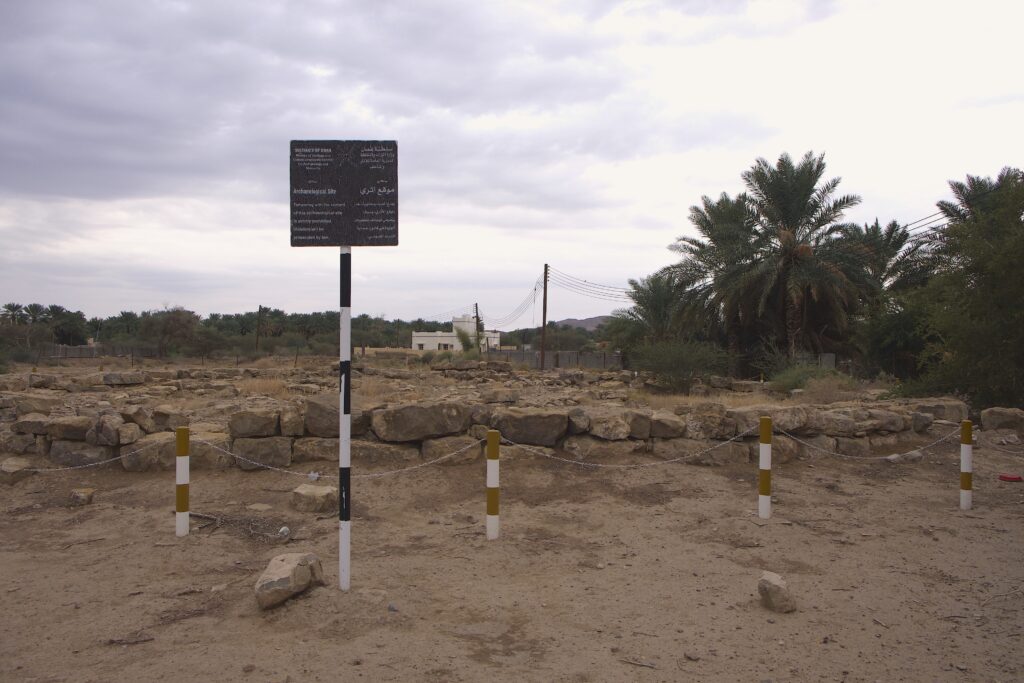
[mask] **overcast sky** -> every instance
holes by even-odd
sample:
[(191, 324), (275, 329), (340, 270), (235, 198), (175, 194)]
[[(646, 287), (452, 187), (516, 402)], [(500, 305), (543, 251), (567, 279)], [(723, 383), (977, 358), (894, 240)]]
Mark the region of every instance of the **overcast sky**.
[[(0, 3), (0, 302), (59, 304), (96, 316), (181, 305), (201, 313), (253, 310), (260, 304), (295, 312), (334, 309), (338, 303), (337, 248), (290, 248), (288, 158), (291, 139), (395, 139), (399, 148), (400, 246), (355, 248), (353, 311), (406, 319), (463, 309), (478, 301), (487, 318), (503, 318), (527, 297), (546, 262), (567, 274), (618, 288), (675, 260), (666, 247), (679, 235), (692, 233), (687, 210), (703, 196), (742, 190), (740, 174), (757, 159), (824, 151), (830, 176), (842, 176), (841, 190), (864, 198), (848, 219), (910, 222), (934, 212), (935, 201), (949, 196), (947, 181), (1024, 164), (1024, 89), (1019, 52), (1024, 5), (1009, 0), (835, 1), (763, 0), (455, 2), (36, 0)], [(552, 288), (550, 319), (609, 314), (618, 304)], [(524, 312), (509, 328), (540, 324), (540, 300)]]

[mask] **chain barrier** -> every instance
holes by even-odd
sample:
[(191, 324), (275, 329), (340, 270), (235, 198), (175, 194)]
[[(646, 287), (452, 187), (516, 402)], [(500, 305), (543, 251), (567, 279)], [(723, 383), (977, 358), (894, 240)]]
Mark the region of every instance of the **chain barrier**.
[[(874, 461), (885, 460), (892, 456), (861, 456), (848, 454), (844, 454), (821, 447), (799, 438), (785, 430), (779, 428), (778, 432), (787, 437), (804, 446), (831, 456), (848, 459)], [(925, 446), (913, 449), (923, 451), (928, 450), (956, 435), (960, 434), (959, 428)]]
[[(421, 463), (407, 467), (384, 472), (363, 474), (352, 474), (353, 478), (373, 479), (398, 474), (433, 465), (456, 456), (482, 444), (485, 440), (478, 440), (453, 452), (427, 462)], [(234, 458), (256, 466), (260, 468), (267, 469), (294, 476), (298, 476), (316, 481), (325, 475), (317, 471), (306, 473), (297, 472), (258, 462), (226, 450), (204, 440), (198, 439), (192, 439), (196, 443), (202, 443), (222, 453), (229, 455)]]
[(27, 468), (21, 471), (26, 471), (36, 473), (50, 473), (85, 469), (100, 466), (121, 460), (128, 456), (138, 454), (155, 446), (162, 445), (168, 442), (160, 442), (156, 441), (128, 453), (124, 453), (109, 459), (81, 465), (55, 468)]
[(568, 459), (549, 454), (529, 446), (516, 443), (506, 438), (502, 437), (501, 441), (506, 444), (545, 458), (581, 467), (607, 469), (638, 469), (665, 465), (697, 458), (753, 433), (755, 428), (750, 428), (745, 431), (725, 441), (719, 443), (704, 450), (670, 459), (644, 463), (632, 464), (606, 464)]

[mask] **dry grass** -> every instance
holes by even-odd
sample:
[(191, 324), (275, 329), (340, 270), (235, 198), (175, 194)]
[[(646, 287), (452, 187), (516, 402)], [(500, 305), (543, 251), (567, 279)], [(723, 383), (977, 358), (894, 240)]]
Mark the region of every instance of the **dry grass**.
[(821, 377), (808, 380), (797, 400), (803, 403), (824, 404), (861, 399), (861, 393), (855, 381), (845, 377)]
[(242, 395), (248, 396), (259, 395), (275, 398), (288, 398), (290, 394), (285, 384), (284, 380), (271, 378), (248, 378), (237, 381), (236, 385)]
[(672, 411), (679, 406), (691, 406), (703, 403), (719, 403), (728, 408), (736, 408), (756, 405), (773, 404), (785, 404), (789, 400), (764, 393), (756, 392), (747, 393), (743, 392), (724, 391), (707, 396), (699, 396), (680, 394), (651, 393), (644, 391), (630, 392), (630, 399), (647, 405), (653, 409)]

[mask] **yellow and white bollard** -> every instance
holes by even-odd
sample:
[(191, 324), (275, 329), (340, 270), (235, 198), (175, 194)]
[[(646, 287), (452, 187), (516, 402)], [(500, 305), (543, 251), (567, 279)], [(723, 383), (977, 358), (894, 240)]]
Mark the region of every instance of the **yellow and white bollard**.
[(487, 433), (486, 448), (486, 540), (498, 540), (500, 528), (499, 507), (499, 455), (500, 433), (496, 430), (489, 430)]
[(973, 472), (973, 443), (972, 424), (970, 420), (964, 420), (961, 424), (961, 445), (960, 468), (960, 510), (970, 510), (972, 506)]
[(190, 443), (189, 427), (178, 427), (176, 431), (176, 512), (175, 518), (176, 526), (176, 536), (180, 537), (189, 535), (190, 526), (189, 503), (189, 485), (190, 473), (189, 469)]
[(759, 484), (758, 513), (760, 518), (767, 519), (771, 517), (771, 454), (772, 432), (772, 421), (770, 417), (761, 417), (759, 425)]

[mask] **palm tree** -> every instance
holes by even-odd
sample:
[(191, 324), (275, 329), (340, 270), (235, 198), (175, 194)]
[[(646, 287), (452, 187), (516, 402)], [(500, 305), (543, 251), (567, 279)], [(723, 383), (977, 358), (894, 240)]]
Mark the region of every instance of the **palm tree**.
[(36, 303), (25, 305), (24, 310), (30, 324), (34, 324), (47, 321), (49, 317), (46, 308), (42, 304)]
[(949, 221), (962, 223), (974, 218), (984, 209), (998, 204), (997, 198), (991, 196), (1001, 188), (1019, 183), (1022, 176), (1020, 169), (1004, 167), (998, 175), (995, 181), (988, 177), (983, 177), (967, 175), (966, 182), (950, 181), (949, 185), (957, 202), (939, 201), (936, 205)]
[(659, 272), (650, 276), (636, 280), (629, 280), (630, 290), (627, 295), (635, 302), (632, 307), (614, 312), (614, 317), (622, 321), (616, 326), (621, 336), (634, 341), (641, 339), (645, 343), (656, 343), (668, 340), (677, 335), (680, 309), (679, 291), (674, 277), (668, 272)]
[(876, 293), (905, 291), (925, 283), (929, 272), (928, 261), (925, 257), (925, 242), (911, 239), (910, 231), (896, 221), (892, 221), (883, 228), (877, 219), (870, 225), (866, 224), (862, 227), (854, 225), (844, 230), (844, 237), (854, 245), (858, 245), (864, 257), (864, 263), (876, 289)]
[(849, 311), (856, 306), (860, 294), (869, 284), (859, 250), (840, 238), (850, 225), (839, 223), (843, 213), (861, 201), (857, 195), (834, 196), (841, 179), (835, 178), (822, 182), (825, 170), (824, 155), (815, 156), (810, 151), (797, 163), (784, 153), (774, 166), (761, 158), (742, 176), (748, 191), (747, 203), (754, 222), (753, 254), (750, 264), (735, 275), (732, 290), (756, 298), (758, 312), (763, 315), (770, 309), (783, 311), (785, 343), (789, 357), (793, 359), (798, 350), (809, 346), (821, 348), (823, 342), (835, 333), (844, 331)]
[(3, 316), (7, 318), (8, 322), (13, 325), (24, 322), (25, 316), (22, 305), (17, 303), (8, 303), (3, 306)]

